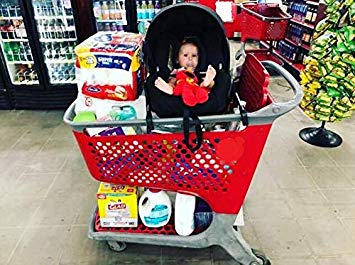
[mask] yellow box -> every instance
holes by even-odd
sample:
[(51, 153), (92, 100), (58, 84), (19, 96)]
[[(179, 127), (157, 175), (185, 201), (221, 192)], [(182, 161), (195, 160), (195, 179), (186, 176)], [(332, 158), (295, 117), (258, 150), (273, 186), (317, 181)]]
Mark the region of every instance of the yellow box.
[(98, 205), (98, 210), (100, 218), (100, 222), (102, 227), (137, 227), (138, 223), (137, 188), (133, 186), (116, 184), (110, 184), (101, 182), (97, 193)]

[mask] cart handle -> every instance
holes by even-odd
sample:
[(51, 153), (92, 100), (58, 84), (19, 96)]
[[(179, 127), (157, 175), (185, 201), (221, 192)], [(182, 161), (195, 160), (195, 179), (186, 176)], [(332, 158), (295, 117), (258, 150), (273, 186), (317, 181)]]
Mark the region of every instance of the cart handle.
[(303, 97), (303, 92), (297, 80), (286, 70), (278, 64), (272, 61), (264, 61), (260, 62), (267, 68), (270, 68), (278, 73), (288, 82), (292, 89), (294, 93), (294, 97), (290, 100), (286, 102), (273, 102), (261, 109), (251, 113), (247, 113), (249, 118), (255, 118), (269, 120), (271, 117), (280, 116), (290, 111), (294, 108), (299, 105)]
[(244, 4), (255, 4), (255, 2), (247, 2), (245, 3), (241, 3), (239, 4), (241, 8), (242, 9), (247, 12), (248, 12), (253, 15), (260, 18), (261, 20), (266, 21), (271, 21), (269, 22), (284, 20), (289, 20), (293, 17), (292, 16), (286, 13), (281, 10), (283, 17), (269, 17), (263, 16), (260, 14), (244, 6)]
[[(278, 103), (274, 102), (257, 111), (248, 113), (248, 124), (251, 125), (270, 124), (278, 117), (290, 111), (297, 106), (301, 102), (303, 95), (302, 89), (295, 78), (287, 71), (282, 67), (276, 63), (271, 61), (263, 61), (262, 64), (266, 67), (271, 68), (283, 76), (290, 85), (295, 95), (294, 98), (287, 102)], [(73, 122), (73, 118), (75, 117), (75, 107), (76, 101), (74, 101), (65, 112), (63, 119), (65, 123), (71, 126), (73, 130), (82, 132), (87, 128), (93, 128), (114, 126), (147, 126), (147, 120), (143, 119), (119, 121), (105, 121), (83, 122)], [(241, 114), (223, 114), (221, 115), (199, 116), (201, 123), (238, 122), (242, 120)], [(159, 118), (157, 119), (152, 119), (154, 124), (170, 125), (183, 124), (183, 118)]]

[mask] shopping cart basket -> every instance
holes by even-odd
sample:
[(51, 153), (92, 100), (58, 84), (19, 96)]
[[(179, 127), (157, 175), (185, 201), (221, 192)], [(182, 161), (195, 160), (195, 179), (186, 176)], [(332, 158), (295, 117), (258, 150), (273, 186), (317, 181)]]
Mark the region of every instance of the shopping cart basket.
[(242, 31), (241, 37), (242, 43), (248, 40), (256, 40), (263, 41), (276, 40), (274, 41), (282, 40), (285, 36), (288, 25), (288, 23), (291, 18), (291, 16), (283, 12), (278, 5), (272, 4), (242, 3), (240, 5), (241, 9)]
[[(289, 21), (292, 17), (290, 15), (283, 12), (277, 4), (242, 3), (240, 4), (241, 10), (240, 18), (241, 22), (241, 48), (236, 54), (235, 59), (240, 60), (241, 54), (243, 57), (241, 61), (242, 63), (247, 53), (253, 53), (260, 61), (267, 60), (271, 60), (281, 65), (284, 63), (281, 60), (274, 56), (272, 56), (272, 45), (268, 43), (269, 49), (254, 49), (245, 51), (247, 40), (264, 41), (278, 41), (284, 39), (288, 26)], [(239, 76), (238, 72), (236, 75)]]
[[(248, 114), (248, 125), (243, 131), (214, 131), (204, 132), (202, 147), (195, 152), (191, 152), (185, 145), (183, 133), (127, 135), (113, 136), (88, 136), (84, 129), (111, 126), (146, 126), (146, 120), (109, 121), (103, 122), (73, 122), (75, 102), (69, 107), (64, 116), (64, 121), (72, 127), (74, 134), (91, 175), (98, 181), (113, 183), (126, 184), (186, 193), (201, 197), (209, 204), (213, 212), (212, 222), (206, 230), (189, 236), (180, 236), (176, 234), (172, 222), (161, 228), (148, 228), (140, 224), (135, 228), (101, 228), (96, 212), (93, 213), (89, 230), (89, 237), (96, 240), (107, 240), (110, 246), (116, 250), (123, 250), (126, 242), (183, 247), (201, 248), (213, 245), (220, 245), (237, 261), (241, 264), (246, 265), (269, 264), (267, 258), (263, 255), (253, 251), (243, 238), (239, 230), (234, 228), (233, 224), (246, 195), (272, 124), (275, 119), (296, 107), (302, 98), (302, 92), (296, 80), (285, 70), (274, 62), (264, 62), (264, 65), (280, 73), (289, 83), (295, 93), (295, 97), (286, 103), (275, 103), (268, 94), (267, 104), (260, 109)], [(200, 117), (202, 124), (209, 124), (224, 123), (231, 124), (241, 120), (241, 114), (225, 114), (220, 115)], [(182, 118), (153, 119), (154, 125), (182, 125)], [(196, 134), (192, 133), (192, 138), (196, 138)], [(248, 90), (246, 86), (244, 96)]]

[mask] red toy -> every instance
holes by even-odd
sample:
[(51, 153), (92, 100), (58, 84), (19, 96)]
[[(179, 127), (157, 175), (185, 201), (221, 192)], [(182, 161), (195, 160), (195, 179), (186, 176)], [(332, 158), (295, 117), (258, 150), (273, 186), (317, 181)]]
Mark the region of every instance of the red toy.
[(208, 100), (208, 95), (210, 91), (207, 87), (205, 87), (198, 85), (198, 79), (197, 77), (190, 68), (186, 69), (185, 68), (177, 70), (176, 75), (176, 83), (175, 87), (173, 91), (173, 95), (178, 96), (182, 96), (183, 101), (186, 105), (191, 107), (205, 102)]

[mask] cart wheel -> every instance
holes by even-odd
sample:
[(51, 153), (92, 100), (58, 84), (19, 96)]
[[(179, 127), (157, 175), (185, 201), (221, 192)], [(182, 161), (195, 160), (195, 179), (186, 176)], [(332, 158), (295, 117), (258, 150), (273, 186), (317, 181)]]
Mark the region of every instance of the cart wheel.
[(114, 251), (119, 252), (124, 251), (126, 249), (127, 245), (125, 242), (115, 241), (107, 241), (107, 243), (110, 249)]
[(262, 252), (258, 250), (252, 249), (252, 251), (257, 258), (262, 262), (262, 265), (271, 265), (271, 263), (268, 259), (266, 255)]

